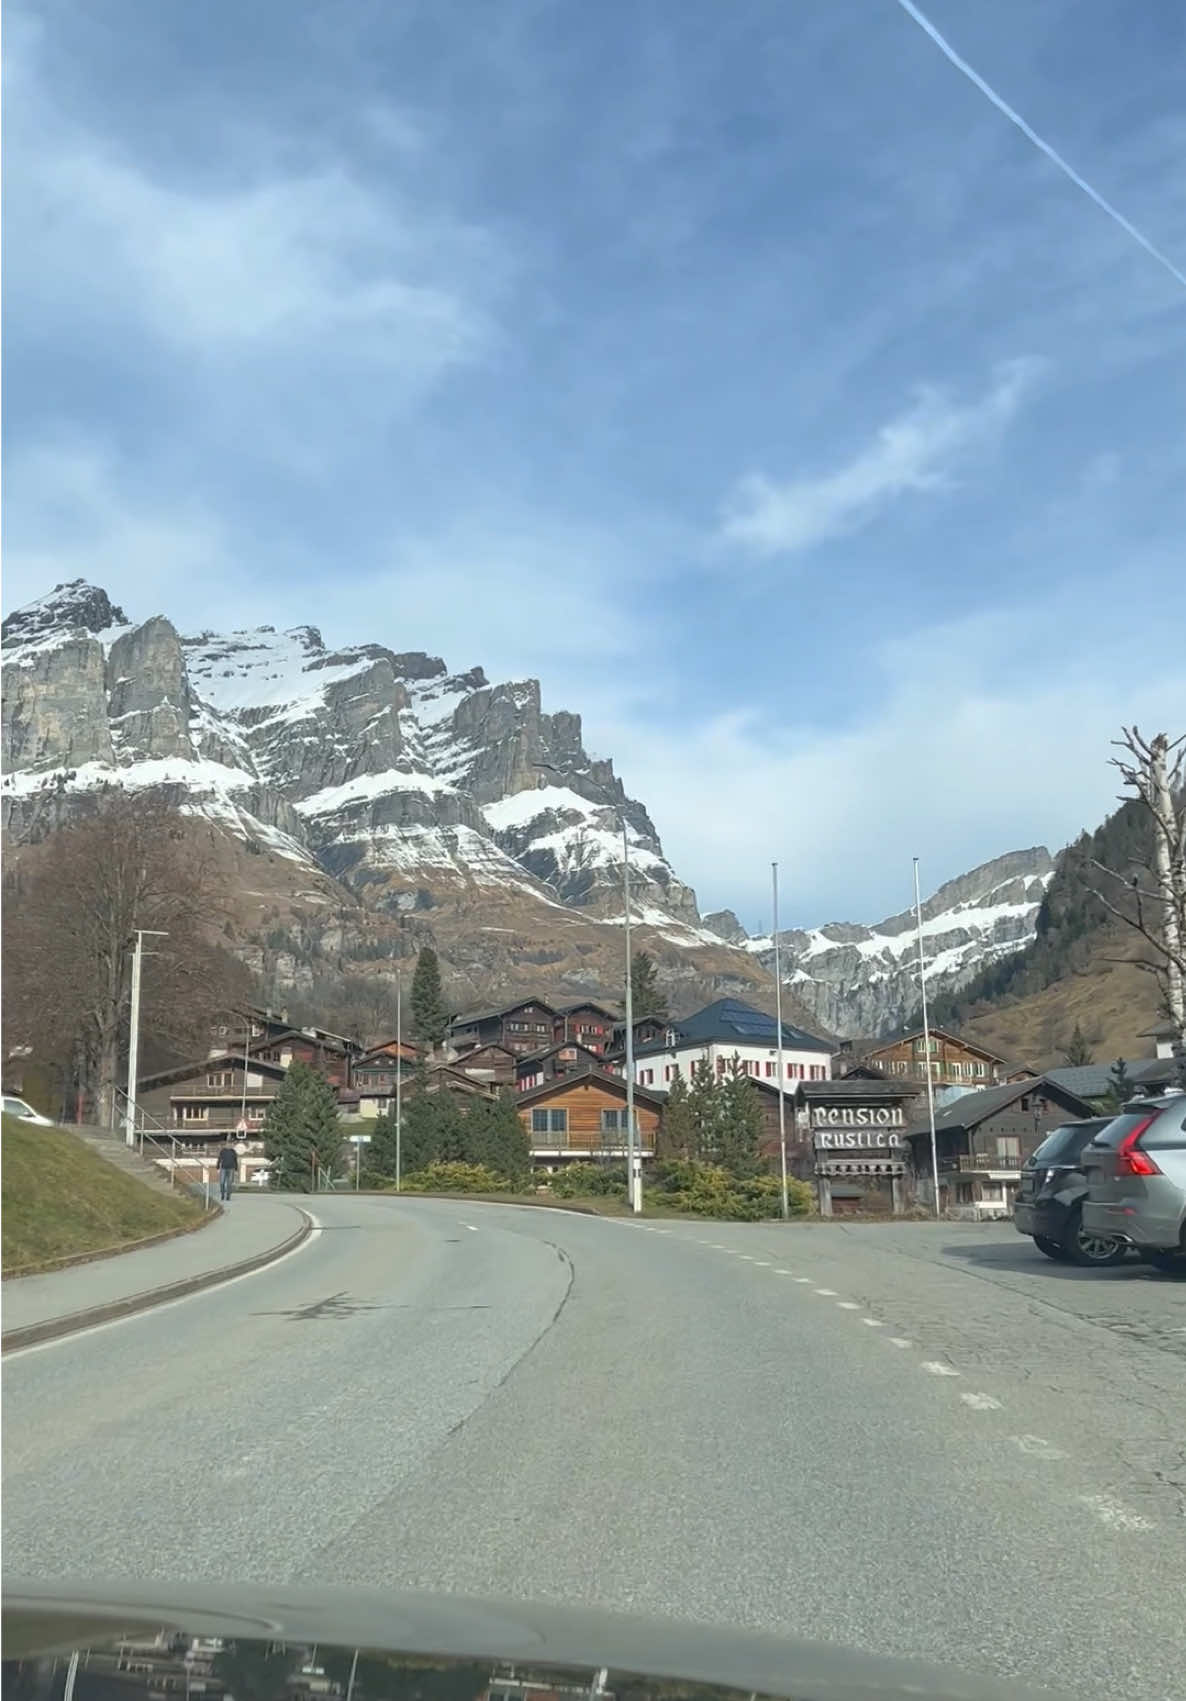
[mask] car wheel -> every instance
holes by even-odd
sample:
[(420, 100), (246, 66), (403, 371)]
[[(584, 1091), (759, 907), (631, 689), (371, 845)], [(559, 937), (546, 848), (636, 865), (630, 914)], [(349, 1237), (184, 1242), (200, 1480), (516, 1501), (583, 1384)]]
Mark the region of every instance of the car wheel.
[(1158, 1270), (1165, 1273), (1186, 1274), (1186, 1249), (1152, 1249), (1142, 1249), (1142, 1259)]
[(1033, 1235), (1033, 1239), (1037, 1248), (1049, 1258), (1058, 1261), (1065, 1261), (1068, 1256), (1063, 1246), (1057, 1241), (1042, 1235)]
[(1081, 1211), (1072, 1216), (1064, 1237), (1063, 1244), (1066, 1254), (1075, 1264), (1085, 1267), (1107, 1267), (1118, 1264), (1127, 1256), (1128, 1243), (1117, 1236), (1097, 1233), (1084, 1228)]

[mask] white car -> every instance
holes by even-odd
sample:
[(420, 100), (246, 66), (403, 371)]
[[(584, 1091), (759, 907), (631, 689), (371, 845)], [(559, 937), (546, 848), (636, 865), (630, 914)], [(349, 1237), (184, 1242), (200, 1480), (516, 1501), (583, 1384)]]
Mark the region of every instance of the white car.
[(56, 1126), (52, 1120), (39, 1113), (25, 1101), (17, 1097), (5, 1094), (2, 1103), (3, 1114), (27, 1122), (46, 1127)]

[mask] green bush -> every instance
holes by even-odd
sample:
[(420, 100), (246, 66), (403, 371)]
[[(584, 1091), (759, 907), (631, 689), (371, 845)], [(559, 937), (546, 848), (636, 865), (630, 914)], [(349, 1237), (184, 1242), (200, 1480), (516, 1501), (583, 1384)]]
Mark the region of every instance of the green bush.
[(550, 1190), (555, 1197), (568, 1199), (578, 1197), (607, 1196), (619, 1193), (625, 1194), (627, 1175), (625, 1164), (603, 1165), (592, 1163), (575, 1163), (556, 1172), (549, 1179)]
[(510, 1190), (511, 1182), (482, 1165), (458, 1161), (432, 1162), (414, 1175), (402, 1178), (403, 1191), (490, 1193)]
[[(723, 1219), (753, 1221), (779, 1217), (781, 1213), (781, 1182), (778, 1176), (763, 1174), (750, 1177), (737, 1177), (723, 1167), (694, 1161), (671, 1160), (657, 1164), (645, 1179), (645, 1189), (653, 1203), (697, 1215)], [(791, 1216), (803, 1216), (810, 1212), (813, 1202), (812, 1190), (807, 1183), (792, 1179), (787, 1182)]]

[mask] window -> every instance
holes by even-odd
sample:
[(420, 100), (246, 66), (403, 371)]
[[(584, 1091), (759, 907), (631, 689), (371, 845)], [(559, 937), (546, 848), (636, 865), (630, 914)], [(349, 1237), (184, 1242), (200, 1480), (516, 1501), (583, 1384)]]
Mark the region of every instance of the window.
[(775, 1063), (768, 1061), (765, 1064), (765, 1078), (770, 1078), (774, 1076), (776, 1067)]
[(207, 1074), (206, 1081), (207, 1087), (216, 1090), (227, 1088), (231, 1086), (233, 1078), (231, 1072), (221, 1071), (212, 1071)]
[(996, 1154), (999, 1165), (1016, 1167), (1020, 1166), (1020, 1141), (1018, 1136), (1003, 1136), (996, 1139)]
[(577, 1053), (574, 1047), (568, 1047), (560, 1050), (559, 1057), (561, 1061), (575, 1061)]
[(717, 1057), (716, 1062), (716, 1072), (718, 1076), (724, 1076), (726, 1071), (726, 1060), (722, 1057)]
[(640, 1072), (639, 1079), (639, 1084), (646, 1085), (652, 1085), (654, 1081), (654, 1072), (653, 1068), (646, 1068)]
[(247, 1107), (247, 1120), (250, 1122), (261, 1122), (265, 1119), (266, 1111), (266, 1107), (257, 1105)]
[(567, 1134), (567, 1111), (563, 1109), (532, 1109), (532, 1134)]
[(664, 1068), (664, 1078), (665, 1082), (670, 1082), (673, 1077), (673, 1067), (669, 1065)]
[(181, 1121), (186, 1123), (195, 1122), (204, 1122), (208, 1120), (208, 1107), (195, 1105), (182, 1105), (180, 1111)]

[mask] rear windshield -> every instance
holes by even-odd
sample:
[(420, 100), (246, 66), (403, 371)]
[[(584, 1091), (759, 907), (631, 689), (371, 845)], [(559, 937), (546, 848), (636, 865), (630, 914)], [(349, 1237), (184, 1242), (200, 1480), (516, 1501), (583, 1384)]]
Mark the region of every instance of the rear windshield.
[(1069, 1161), (1077, 1157), (1087, 1142), (1108, 1124), (1094, 1120), (1075, 1125), (1069, 1125), (1055, 1129), (1034, 1152), (1032, 1161), (1035, 1166), (1050, 1165)]
[(1093, 1137), (1092, 1144), (1099, 1147), (1117, 1148), (1127, 1134), (1148, 1124), (1152, 1113), (1151, 1108), (1130, 1110), (1117, 1117)]

